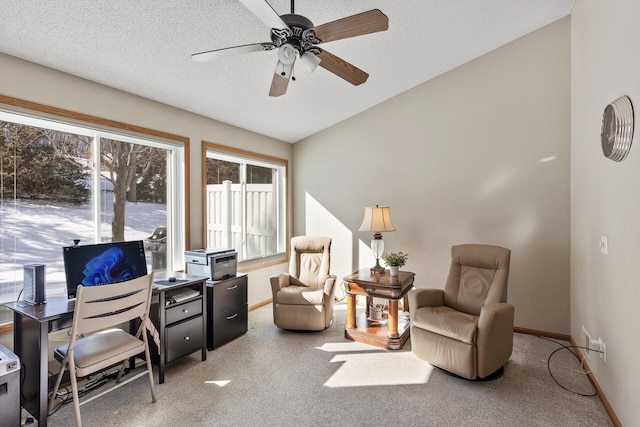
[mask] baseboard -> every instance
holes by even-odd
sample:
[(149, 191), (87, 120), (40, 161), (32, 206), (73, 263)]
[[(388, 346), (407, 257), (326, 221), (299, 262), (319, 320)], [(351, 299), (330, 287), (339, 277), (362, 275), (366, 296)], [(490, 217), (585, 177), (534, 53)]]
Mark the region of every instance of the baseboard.
[[(583, 364), (589, 378), (596, 390), (597, 394), (601, 401), (614, 426), (618, 427), (622, 427), (622, 424), (618, 418), (592, 372), (586, 361), (584, 361)], [(574, 346), (578, 346), (572, 337), (568, 335), (550, 332), (518, 327), (514, 327), (514, 332), (561, 340), (570, 342)], [(585, 360), (579, 348), (574, 348), (581, 360)]]
[[(604, 393), (600, 387), (591, 369), (586, 361), (584, 361), (584, 368), (588, 373), (588, 377), (596, 389), (598, 395), (606, 411), (610, 417), (615, 427), (622, 427), (622, 424), (615, 413)], [(582, 360), (586, 360), (583, 356), (580, 348), (574, 348)], [(570, 341), (573, 346), (578, 346), (572, 337), (569, 341)]]
[(0, 325), (0, 335), (12, 333), (13, 331), (13, 322), (9, 322), (11, 323), (8, 323)]
[(269, 300), (266, 300), (250, 306), (248, 307), (248, 311), (251, 311), (266, 305), (270, 304), (272, 301), (272, 299), (267, 299)]
[(557, 339), (565, 341), (571, 341), (572, 339), (570, 335), (556, 333), (526, 328), (514, 326), (514, 332), (526, 334), (531, 335), (540, 336), (548, 338)]

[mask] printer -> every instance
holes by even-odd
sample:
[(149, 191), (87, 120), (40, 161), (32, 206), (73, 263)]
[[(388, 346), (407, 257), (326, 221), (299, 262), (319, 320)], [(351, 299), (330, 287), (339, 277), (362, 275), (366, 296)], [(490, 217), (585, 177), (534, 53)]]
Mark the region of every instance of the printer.
[(207, 248), (185, 251), (184, 253), (187, 269), (187, 273), (202, 276), (207, 276), (211, 280), (216, 281), (225, 279), (236, 276), (237, 270), (237, 250), (229, 248)]

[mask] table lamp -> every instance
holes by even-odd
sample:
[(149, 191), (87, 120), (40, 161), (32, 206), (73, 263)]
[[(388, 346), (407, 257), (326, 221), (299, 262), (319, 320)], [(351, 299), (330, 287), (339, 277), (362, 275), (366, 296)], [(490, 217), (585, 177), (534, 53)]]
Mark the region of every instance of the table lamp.
[(373, 232), (373, 238), (371, 242), (371, 249), (373, 254), (376, 259), (376, 265), (370, 269), (371, 274), (384, 274), (385, 270), (379, 263), (380, 258), (384, 252), (384, 243), (382, 239), (382, 232), (388, 232), (396, 230), (391, 220), (390, 213), (390, 208), (387, 206), (377, 206), (365, 207), (364, 217), (361, 225), (358, 231), (366, 231)]

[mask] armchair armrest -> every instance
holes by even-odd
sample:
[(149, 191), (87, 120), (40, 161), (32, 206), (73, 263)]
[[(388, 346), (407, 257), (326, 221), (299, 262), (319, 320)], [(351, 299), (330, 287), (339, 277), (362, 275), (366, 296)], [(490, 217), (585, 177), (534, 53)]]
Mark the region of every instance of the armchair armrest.
[(436, 306), (440, 306), (444, 305), (444, 290), (440, 289), (420, 288), (409, 291), (407, 295), (408, 299), (410, 315), (410, 320), (412, 321), (416, 310), (421, 307)]
[(333, 298), (333, 296), (335, 292), (335, 285), (337, 276), (335, 275), (330, 275), (326, 278), (324, 286), (324, 292), (329, 298)]
[(506, 303), (494, 303), (483, 306), (481, 310), (478, 322), (477, 348), (478, 354), (478, 376), (483, 378), (491, 374), (500, 368), (509, 358), (513, 349), (513, 334), (515, 309), (513, 305)]
[(419, 288), (411, 290), (408, 294), (409, 304), (410, 309), (416, 309), (421, 307), (430, 306), (439, 306), (444, 305), (444, 291), (441, 289), (436, 289)]
[(290, 283), (290, 277), (289, 273), (280, 273), (274, 275), (270, 277), (270, 281), (274, 299), (276, 294), (280, 289), (289, 285)]

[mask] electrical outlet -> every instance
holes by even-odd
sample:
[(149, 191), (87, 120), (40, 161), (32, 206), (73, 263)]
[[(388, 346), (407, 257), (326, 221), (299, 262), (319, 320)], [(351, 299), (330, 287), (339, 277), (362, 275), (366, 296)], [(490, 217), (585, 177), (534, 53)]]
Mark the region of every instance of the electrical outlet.
[(600, 339), (600, 343), (601, 347), (600, 350), (603, 352), (599, 355), (603, 358), (603, 360), (606, 365), (607, 359), (607, 349), (606, 345), (602, 339)]
[(584, 347), (585, 357), (590, 358), (590, 350), (589, 352), (590, 346), (590, 335), (586, 329), (584, 325), (582, 327), (582, 336), (581, 345)]
[(606, 236), (601, 236), (600, 242), (599, 245), (601, 252), (602, 253), (606, 255), (607, 254), (608, 254), (609, 245), (608, 244), (608, 237)]

